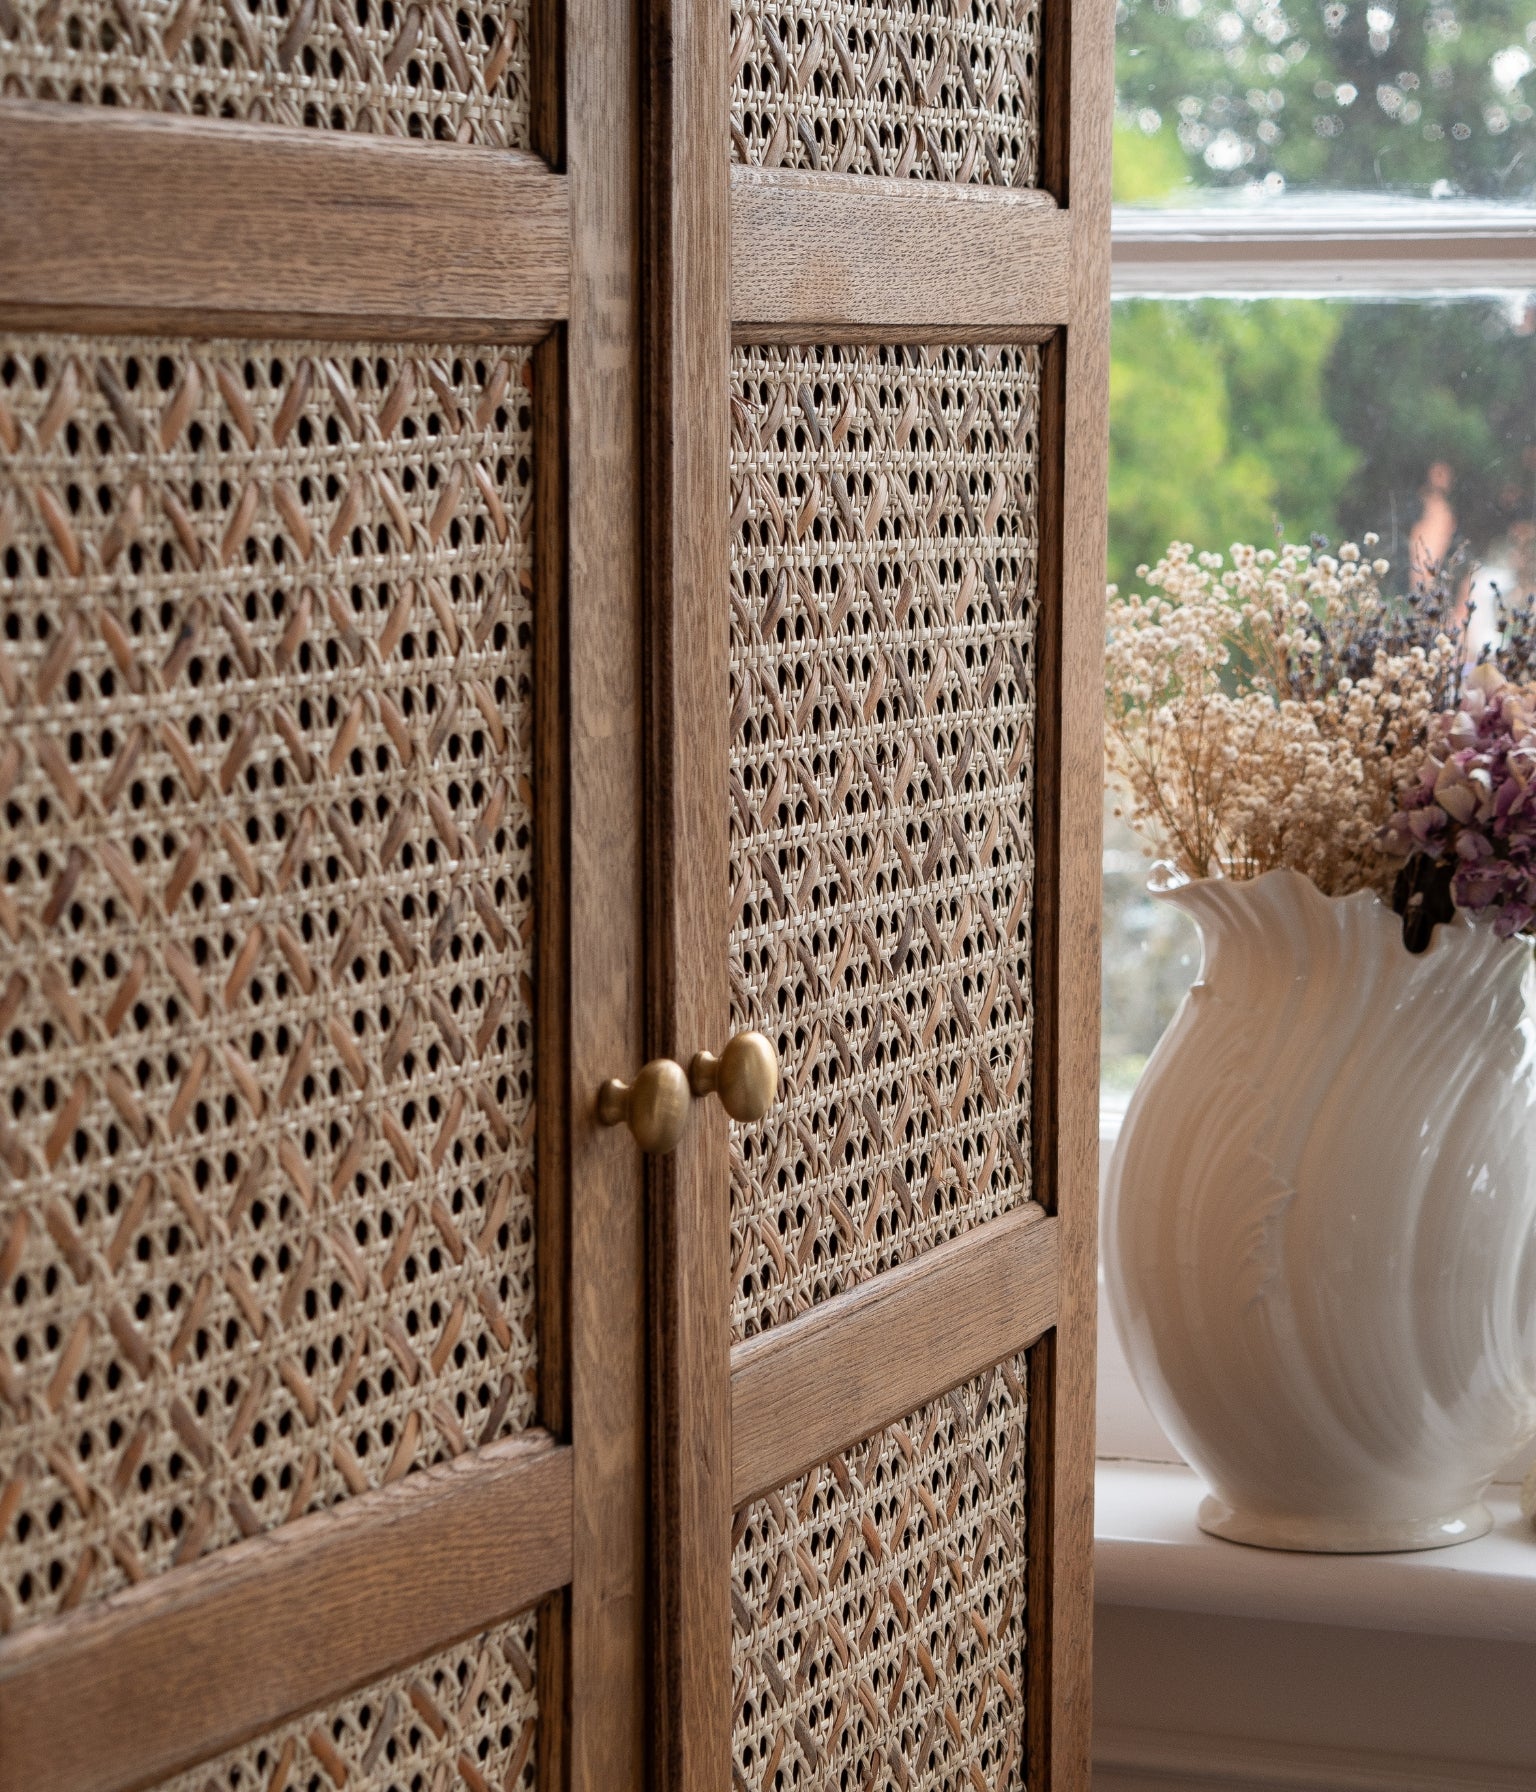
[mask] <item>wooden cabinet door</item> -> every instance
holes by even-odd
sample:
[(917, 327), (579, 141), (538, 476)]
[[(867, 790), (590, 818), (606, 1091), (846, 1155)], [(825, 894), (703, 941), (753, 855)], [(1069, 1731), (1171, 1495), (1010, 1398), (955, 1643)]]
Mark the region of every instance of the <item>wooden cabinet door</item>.
[[(430, 1788), (1083, 1787), (1087, 1782), (1099, 697), (1109, 85), (1107, 7), (999, 0), (975, 8), (526, 0), (454, 9), (411, 0), (0, 0), (0, 1785), (68, 1792)], [(684, 1064), (748, 1027), (774, 1041), (783, 1089), (762, 1122), (731, 1130), (713, 1096), (693, 1103), (676, 1152), (647, 1161), (595, 1097), (651, 1056)]]
[(37, 1792), (637, 1786), (645, 1772), (645, 1307), (641, 1160), (628, 1139), (593, 1125), (590, 1093), (643, 1052), (635, 19), (628, 4), (387, 0), (18, 0), (0, 5), (0, 1466), (0, 1785)]
[(1111, 7), (1022, 0), (917, 7), (866, 0), (736, 0), (731, 8), (673, 0), (652, 68), (653, 462), (661, 488), (652, 537), (653, 993), (657, 1047), (684, 1054), (751, 1027), (771, 1036), (783, 1065), (778, 1103), (758, 1125), (731, 1128), (711, 1100), (671, 1161), (658, 1194), (658, 1352), (665, 1412), (658, 1457), (665, 1783), (692, 1788), (1087, 1788), (1089, 1763), (1097, 1072), (1100, 666), (1104, 532)]

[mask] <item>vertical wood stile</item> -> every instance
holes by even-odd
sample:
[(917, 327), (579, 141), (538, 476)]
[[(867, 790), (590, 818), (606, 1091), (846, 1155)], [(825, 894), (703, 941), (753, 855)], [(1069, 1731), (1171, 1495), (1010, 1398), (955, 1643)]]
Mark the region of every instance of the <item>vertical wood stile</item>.
[(640, 320), (637, 9), (627, 0), (569, 0), (564, 8), (565, 142), (571, 210), (572, 287), (567, 335), (569, 785), (570, 919), (570, 1423), (577, 1464), (569, 1622), (567, 1784), (573, 1788), (639, 1787), (645, 1783), (651, 1712), (646, 1575), (646, 1395), (647, 1313), (644, 1163), (626, 1132), (595, 1127), (592, 1096), (605, 1077), (628, 1074), (644, 1060), (641, 603), (638, 356)]
[[(726, 795), (727, 385), (730, 345), (729, 292), (728, 92), (723, 8), (698, 0), (650, 0), (646, 20), (647, 500), (649, 603), (649, 960), (652, 1052), (688, 1061), (696, 1049), (719, 1049), (726, 1035)], [(653, 1165), (653, 1540), (656, 1587), (656, 1784), (670, 1792), (718, 1792), (730, 1744), (729, 1237), (725, 1120), (716, 1102), (700, 1104), (675, 1155)]]
[(1042, 1006), (1046, 1028), (1036, 1085), (1040, 1199), (1061, 1222), (1060, 1307), (1056, 1326), (1031, 1355), (1031, 1450), (1041, 1477), (1032, 1487), (1031, 1653), (1034, 1664), (1030, 1717), (1030, 1792), (1077, 1792), (1091, 1781), (1093, 1496), (1096, 1304), (1103, 605), (1105, 571), (1113, 8), (1092, 0), (1047, 0), (1042, 177), (1074, 219), (1066, 328), (1055, 340), (1046, 388), (1046, 453), (1060, 469), (1048, 527), (1047, 554), (1061, 593), (1042, 660), (1041, 805), (1052, 817), (1040, 899)]

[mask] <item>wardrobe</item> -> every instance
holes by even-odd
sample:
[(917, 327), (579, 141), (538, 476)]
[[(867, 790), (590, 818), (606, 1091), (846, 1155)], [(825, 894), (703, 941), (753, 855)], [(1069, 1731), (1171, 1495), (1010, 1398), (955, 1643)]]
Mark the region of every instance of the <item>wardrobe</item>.
[(9, 1792), (455, 1792), (1087, 1789), (1089, 1765), (1101, 726), (1112, 6), (1094, 0), (0, 0), (0, 1784)]

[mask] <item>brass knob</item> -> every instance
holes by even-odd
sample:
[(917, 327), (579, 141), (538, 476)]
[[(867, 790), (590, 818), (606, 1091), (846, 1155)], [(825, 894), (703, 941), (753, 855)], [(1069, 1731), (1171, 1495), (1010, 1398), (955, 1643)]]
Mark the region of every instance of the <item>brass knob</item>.
[(648, 1061), (630, 1084), (613, 1078), (602, 1084), (597, 1097), (597, 1121), (604, 1126), (627, 1125), (640, 1149), (649, 1154), (667, 1154), (675, 1148), (683, 1132), (692, 1098), (688, 1078), (679, 1063), (665, 1058)]
[(739, 1123), (759, 1120), (772, 1104), (778, 1089), (779, 1059), (773, 1043), (761, 1032), (749, 1030), (735, 1034), (718, 1057), (708, 1052), (697, 1052), (690, 1065), (689, 1080), (694, 1095), (718, 1094), (728, 1116)]

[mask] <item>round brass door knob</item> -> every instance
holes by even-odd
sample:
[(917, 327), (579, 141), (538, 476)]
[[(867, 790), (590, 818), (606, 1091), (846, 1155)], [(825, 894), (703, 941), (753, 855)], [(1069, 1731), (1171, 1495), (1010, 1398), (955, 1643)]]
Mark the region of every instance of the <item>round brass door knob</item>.
[(669, 1059), (648, 1061), (630, 1084), (613, 1078), (603, 1084), (597, 1096), (597, 1119), (602, 1126), (627, 1125), (640, 1149), (649, 1154), (667, 1154), (676, 1147), (685, 1126), (692, 1097), (688, 1077), (679, 1063)]
[(780, 1064), (774, 1044), (761, 1032), (746, 1029), (732, 1037), (718, 1057), (709, 1052), (697, 1052), (690, 1065), (689, 1080), (693, 1093), (700, 1096), (716, 1093), (730, 1118), (739, 1122), (757, 1121), (767, 1112), (777, 1094)]

